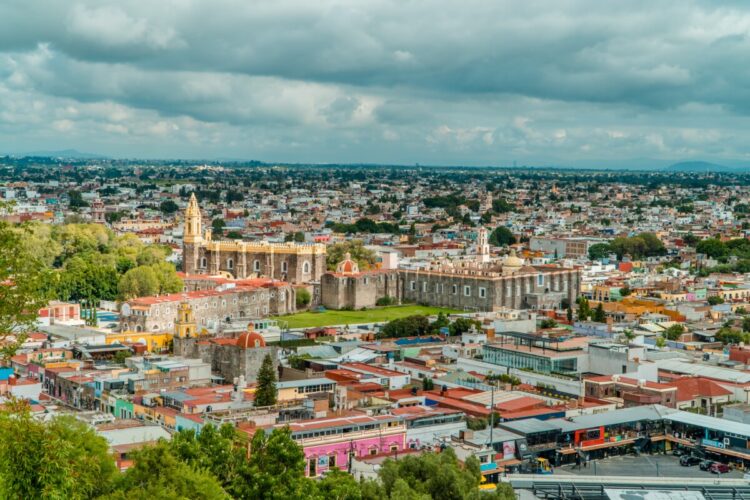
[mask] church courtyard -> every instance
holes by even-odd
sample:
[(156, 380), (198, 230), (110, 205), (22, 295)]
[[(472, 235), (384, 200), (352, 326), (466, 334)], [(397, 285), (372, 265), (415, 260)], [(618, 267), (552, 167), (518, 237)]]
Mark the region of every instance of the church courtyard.
[(448, 314), (464, 312), (454, 309), (416, 305), (402, 305), (376, 308), (365, 310), (348, 311), (338, 310), (327, 310), (323, 312), (304, 312), (295, 314), (273, 317), (283, 326), (285, 321), (289, 329), (341, 325), (349, 325), (385, 322), (413, 315), (434, 316), (441, 312)]

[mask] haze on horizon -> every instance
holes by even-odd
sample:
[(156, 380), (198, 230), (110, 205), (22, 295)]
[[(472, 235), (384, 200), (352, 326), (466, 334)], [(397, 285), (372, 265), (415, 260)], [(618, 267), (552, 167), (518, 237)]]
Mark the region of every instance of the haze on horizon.
[(750, 45), (750, 5), (741, 2), (679, 1), (602, 2), (593, 0), (532, 2), (494, 1), (307, 1), (175, 0), (134, 2), (6, 0), (0, 4), (0, 154), (72, 148), (117, 157), (247, 158), (267, 161), (456, 164), (561, 164), (589, 166), (593, 160), (620, 165), (644, 157), (669, 163), (685, 159), (699, 159), (723, 163), (750, 163), (750, 71), (746, 68)]

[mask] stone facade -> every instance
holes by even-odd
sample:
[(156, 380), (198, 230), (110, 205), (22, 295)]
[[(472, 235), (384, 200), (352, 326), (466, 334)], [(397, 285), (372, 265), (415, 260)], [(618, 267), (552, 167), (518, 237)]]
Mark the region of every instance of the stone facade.
[(399, 275), (397, 270), (386, 270), (382, 271), (365, 272), (351, 275), (337, 273), (325, 273), (321, 280), (321, 304), (325, 307), (331, 309), (357, 309), (375, 307), (378, 299), (388, 296), (400, 301)]
[(162, 296), (136, 298), (122, 305), (120, 316), (120, 331), (129, 331), (170, 332), (174, 330), (179, 304), (186, 301), (198, 317), (197, 329), (220, 330), (222, 325), (232, 321), (257, 319), (273, 315), (281, 315), (296, 312), (296, 293), (294, 288), (287, 283), (269, 282), (260, 286), (244, 286), (220, 287), (213, 290), (196, 291)]
[(235, 337), (211, 337), (205, 332), (197, 329), (193, 312), (188, 303), (184, 302), (179, 305), (178, 315), (175, 321), (174, 354), (181, 357), (200, 359), (204, 362), (210, 364), (212, 372), (220, 374), (228, 382), (232, 382), (242, 376), (248, 382), (256, 382), (258, 373), (266, 355), (270, 355), (274, 365), (274, 369), (278, 370), (278, 346), (266, 346), (265, 342), (261, 335), (252, 331), (252, 326), (248, 325), (248, 330)]
[(567, 302), (573, 304), (580, 290), (580, 271), (551, 265), (539, 266), (528, 266), (513, 254), (502, 262), (490, 262), (481, 243), (475, 260), (458, 260), (436, 261), (428, 269), (361, 272), (346, 265), (347, 260), (342, 261), (337, 271), (324, 274), (321, 280), (320, 294), (322, 306), (333, 309), (373, 307), (379, 298), (387, 296), (396, 298), (398, 302), (410, 302), (472, 311), (491, 311), (503, 309), (537, 309), (560, 308)]
[(186, 274), (207, 274), (211, 275), (226, 274), (239, 279), (254, 277), (266, 277), (297, 284), (318, 281), (326, 269), (326, 249), (324, 244), (302, 244), (289, 242), (276, 244), (264, 241), (258, 242), (251, 242), (228, 240), (213, 240), (210, 230), (202, 231), (201, 213), (194, 195), (192, 195), (185, 216), (185, 228), (183, 236), (183, 269)]
[(449, 270), (437, 271), (423, 270), (413, 271), (403, 270), (399, 272), (401, 281), (401, 300), (451, 308), (481, 311), (491, 311), (503, 308), (520, 309), (560, 308), (565, 299), (570, 304), (574, 303), (580, 289), (580, 271), (549, 266), (528, 267), (509, 275), (477, 270)]

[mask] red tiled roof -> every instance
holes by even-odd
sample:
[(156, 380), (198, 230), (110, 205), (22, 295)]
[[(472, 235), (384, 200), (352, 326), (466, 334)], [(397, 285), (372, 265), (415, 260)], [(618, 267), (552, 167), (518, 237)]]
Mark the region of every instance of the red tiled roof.
[(730, 395), (733, 393), (714, 381), (701, 377), (687, 377), (675, 380), (670, 385), (677, 387), (677, 401), (689, 401), (701, 397), (716, 397)]

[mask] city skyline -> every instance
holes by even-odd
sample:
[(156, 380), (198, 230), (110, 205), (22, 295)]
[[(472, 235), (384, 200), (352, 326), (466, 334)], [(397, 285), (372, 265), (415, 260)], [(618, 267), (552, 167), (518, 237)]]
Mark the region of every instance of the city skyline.
[(78, 3), (5, 2), (0, 10), (0, 155), (73, 149), (115, 157), (166, 158), (230, 158), (280, 162), (463, 165), (529, 165), (657, 167), (684, 160), (703, 160), (735, 166), (748, 162), (746, 78), (741, 70), (750, 24), (750, 11), (739, 3), (675, 2), (615, 5), (592, 2), (522, 6), (509, 2), (455, 4), (379, 2), (366, 4), (277, 2), (163, 3)]

